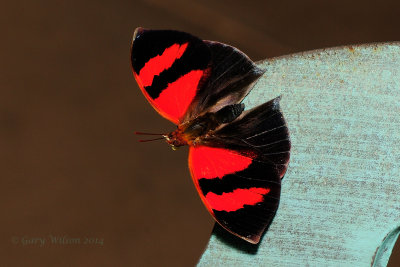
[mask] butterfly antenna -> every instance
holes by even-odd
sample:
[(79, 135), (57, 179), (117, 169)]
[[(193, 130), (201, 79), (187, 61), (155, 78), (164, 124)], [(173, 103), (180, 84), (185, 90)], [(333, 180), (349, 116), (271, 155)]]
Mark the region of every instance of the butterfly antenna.
[(160, 137), (160, 138), (151, 139), (137, 140), (140, 142), (148, 142), (157, 140), (161, 140), (165, 138), (164, 137)]
[(140, 132), (136, 131), (135, 134), (138, 135), (160, 135), (164, 136), (167, 134), (163, 133), (164, 134), (156, 133), (152, 133)]
[(165, 139), (166, 135), (167, 134), (154, 133), (138, 132), (136, 130), (135, 134), (138, 135), (146, 135), (157, 136), (161, 136), (163, 137), (153, 138), (155, 139), (151, 139), (137, 140), (140, 142), (148, 142), (152, 141)]

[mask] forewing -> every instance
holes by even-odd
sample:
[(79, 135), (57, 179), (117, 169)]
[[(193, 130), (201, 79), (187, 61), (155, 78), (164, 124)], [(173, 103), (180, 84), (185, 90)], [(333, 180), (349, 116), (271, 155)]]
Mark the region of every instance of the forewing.
[(278, 206), (280, 191), (280, 178), (272, 171), (270, 164), (258, 161), (257, 158), (250, 154), (242, 154), (235, 150), (202, 146), (190, 147), (189, 160), (189, 166), (193, 180), (204, 204), (219, 224), (230, 232), (252, 243), (258, 243), (261, 236), (264, 230), (270, 222), (274, 215)]
[(209, 111), (214, 112), (226, 105), (238, 103), (245, 97), (257, 79), (261, 76), (264, 71), (258, 68), (244, 53), (233, 47), (218, 42), (204, 41), (187, 33), (168, 30), (146, 30), (138, 27), (133, 37), (131, 52), (131, 60), (134, 75), (144, 95), (156, 110), (163, 116), (176, 124), (190, 120)]
[(207, 79), (208, 67), (211, 59), (211, 55), (208, 46), (201, 40), (189, 34), (183, 32), (166, 30), (146, 30), (142, 28), (138, 28), (134, 33), (131, 51), (131, 61), (134, 75), (137, 82), (144, 95), (156, 110), (164, 117), (176, 124), (181, 123), (186, 112), (190, 104), (198, 92), (203, 80)]
[(203, 145), (190, 148), (189, 159), (189, 166), (193, 180), (204, 204), (219, 224), (232, 233), (252, 243), (258, 243), (262, 234), (273, 218), (278, 207), (280, 194), (281, 180), (287, 168), (290, 152), (290, 142), (287, 128), (279, 106), (279, 99), (275, 99), (247, 112), (235, 121), (216, 131), (213, 137), (208, 138)]

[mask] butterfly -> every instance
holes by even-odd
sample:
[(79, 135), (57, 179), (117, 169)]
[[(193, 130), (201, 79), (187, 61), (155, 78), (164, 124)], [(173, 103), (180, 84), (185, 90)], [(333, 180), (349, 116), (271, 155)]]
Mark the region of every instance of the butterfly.
[(202, 40), (188, 33), (171, 30), (150, 30), (137, 27), (133, 37), (131, 49), (131, 59), (133, 74), (143, 94), (160, 115), (177, 125), (175, 130), (156, 139), (164, 139), (174, 149), (185, 145), (189, 145), (189, 167), (193, 182), (202, 201), (209, 212), (220, 225), (231, 233), (253, 244), (257, 244), (265, 230), (271, 222), (278, 208), (282, 179), (288, 166), (291, 145), (287, 126), (279, 105), (280, 96), (252, 109), (246, 110), (242, 101), (265, 71), (259, 67), (237, 48), (215, 41)]

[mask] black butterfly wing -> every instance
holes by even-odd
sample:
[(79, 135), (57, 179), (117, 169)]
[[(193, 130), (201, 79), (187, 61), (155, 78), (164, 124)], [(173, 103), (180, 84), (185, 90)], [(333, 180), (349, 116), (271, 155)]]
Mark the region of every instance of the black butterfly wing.
[(134, 33), (131, 50), (131, 61), (134, 76), (142, 92), (150, 103), (162, 116), (176, 124), (180, 124), (184, 119), (189, 107), (195, 96), (198, 92), (203, 90), (203, 85), (209, 74), (209, 67), (211, 58), (211, 54), (208, 47), (202, 40), (187, 33), (169, 30), (149, 30), (141, 28), (137, 28)]
[(176, 124), (190, 120), (209, 111), (215, 111), (226, 105), (239, 103), (250, 90), (255, 80), (262, 75), (263, 71), (258, 68), (246, 55), (235, 48), (218, 42), (204, 41), (190, 34), (178, 31), (166, 30), (149, 30), (137, 28), (133, 37), (131, 52), (132, 69), (140, 88), (147, 99), (160, 114)]
[(279, 203), (281, 184), (281, 180), (287, 168), (290, 155), (290, 142), (288, 130), (284, 119), (279, 107), (279, 97), (246, 112), (235, 121), (220, 128), (211, 136), (205, 139), (201, 146), (190, 147), (189, 166), (194, 182), (205, 205), (220, 225), (232, 233), (252, 243), (258, 243), (262, 234), (273, 218), (277, 210)]

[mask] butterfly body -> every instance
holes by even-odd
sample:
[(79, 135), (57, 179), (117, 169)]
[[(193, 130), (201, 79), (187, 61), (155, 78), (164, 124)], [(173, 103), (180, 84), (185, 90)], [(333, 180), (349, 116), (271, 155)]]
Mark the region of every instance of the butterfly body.
[(227, 106), (216, 112), (208, 112), (192, 120), (182, 124), (178, 125), (176, 130), (166, 135), (166, 140), (168, 144), (175, 148), (185, 145), (194, 146), (207, 144), (207, 139), (214, 138), (213, 134), (214, 130), (226, 123), (232, 122), (234, 120), (243, 112), (244, 108), (244, 104), (236, 104)]
[(279, 106), (280, 96), (256, 107), (246, 111), (242, 100), (250, 91), (257, 80), (265, 71), (259, 68), (243, 53), (234, 47), (217, 42), (205, 41), (184, 32), (165, 30), (149, 30), (137, 28), (133, 37), (131, 52), (133, 74), (144, 95), (153, 107), (165, 118), (177, 125), (176, 130), (164, 136), (166, 141), (174, 149), (185, 145), (189, 146), (189, 168), (195, 186), (203, 202), (210, 213), (220, 225), (233, 234), (251, 243), (258, 243), (262, 234), (271, 222), (278, 208), (280, 193), (281, 180), (287, 168), (290, 154), (290, 143), (288, 129)]

